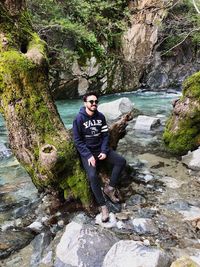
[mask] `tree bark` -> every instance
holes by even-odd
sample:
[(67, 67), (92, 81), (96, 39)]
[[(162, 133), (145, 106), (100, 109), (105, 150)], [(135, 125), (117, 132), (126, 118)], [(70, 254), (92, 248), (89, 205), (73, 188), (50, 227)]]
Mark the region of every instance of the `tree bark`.
[(24, 1), (4, 1), (0, 3), (0, 13), (1, 17), (0, 26), (0, 88), (1, 110), (4, 116), (9, 135), (10, 146), (14, 154), (30, 175), (35, 186), (40, 190), (44, 190), (48, 188), (64, 192), (65, 197), (72, 196), (79, 199), (85, 205), (90, 205), (91, 197), (87, 181), (85, 175), (80, 166), (72, 141), (61, 120), (49, 91), (48, 80), (48, 67), (47, 60), (46, 45), (33, 30), (24, 5)]
[[(33, 30), (30, 23), (24, 0), (18, 1), (10, 1), (6, 0), (0, 2), (0, 89), (1, 111), (4, 116), (9, 135), (10, 146), (15, 156), (27, 171), (36, 187), (40, 190), (50, 189), (64, 192), (65, 198), (72, 197), (81, 201), (84, 206), (90, 205), (91, 201), (91, 195), (85, 173), (82, 169), (70, 135), (66, 130), (61, 120), (49, 90), (48, 79), (48, 70), (46, 45)], [(113, 132), (115, 136), (115, 147), (116, 147), (118, 136)]]

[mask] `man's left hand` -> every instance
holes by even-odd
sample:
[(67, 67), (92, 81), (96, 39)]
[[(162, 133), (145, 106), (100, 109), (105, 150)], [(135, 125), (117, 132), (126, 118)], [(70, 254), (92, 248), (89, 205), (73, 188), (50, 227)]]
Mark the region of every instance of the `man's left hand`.
[(100, 160), (104, 160), (106, 158), (106, 154), (104, 153), (100, 153), (98, 156), (99, 161)]

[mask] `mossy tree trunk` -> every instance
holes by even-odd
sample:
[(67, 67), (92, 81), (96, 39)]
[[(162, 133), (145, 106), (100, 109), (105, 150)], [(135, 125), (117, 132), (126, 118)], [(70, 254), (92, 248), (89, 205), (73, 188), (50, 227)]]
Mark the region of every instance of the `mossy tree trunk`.
[[(29, 15), (26, 9), (24, 0), (6, 0), (0, 2), (0, 95), (1, 111), (5, 119), (9, 135), (9, 140), (12, 151), (18, 160), (25, 168), (30, 175), (35, 186), (41, 191), (46, 189), (64, 193), (65, 198), (70, 198), (79, 199), (86, 208), (91, 202), (91, 195), (85, 173), (82, 169), (69, 132), (67, 132), (60, 118), (53, 100), (49, 91), (47, 54), (46, 49), (46, 45), (33, 30), (29, 19)], [(127, 122), (131, 117), (127, 115), (114, 125), (111, 126), (111, 146), (115, 149), (120, 138), (124, 135)]]
[(9, 1), (7, 0), (0, 3), (0, 90), (1, 110), (5, 119), (9, 135), (9, 140), (11, 148), (15, 156), (28, 172), (37, 188), (41, 190), (48, 188), (56, 190), (63, 190), (66, 197), (70, 196), (80, 199), (84, 205), (89, 205), (91, 196), (84, 172), (81, 170), (79, 161), (77, 161), (77, 155), (69, 134), (66, 130), (60, 118), (49, 91), (48, 80), (48, 68), (46, 52), (46, 45), (33, 30), (31, 26), (25, 4), (23, 0)]

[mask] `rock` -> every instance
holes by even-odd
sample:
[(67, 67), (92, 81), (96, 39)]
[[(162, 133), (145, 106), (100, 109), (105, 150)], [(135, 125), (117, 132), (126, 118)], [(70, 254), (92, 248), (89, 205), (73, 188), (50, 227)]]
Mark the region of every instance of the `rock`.
[(104, 257), (113, 244), (120, 240), (111, 233), (104, 229), (100, 229), (94, 226), (87, 225), (74, 222), (72, 222), (67, 225), (64, 234), (63, 234), (59, 243), (56, 249), (56, 260), (53, 267), (59, 267), (80, 266), (89, 267), (93, 266), (97, 267), (101, 267)]
[(27, 227), (28, 228), (29, 228), (34, 231), (37, 232), (41, 232), (44, 227), (44, 225), (42, 223), (38, 222), (34, 222)]
[(183, 216), (185, 221), (186, 220), (190, 221), (197, 220), (200, 218), (200, 209), (199, 207), (191, 206), (190, 206), (188, 210), (180, 210), (179, 213), (181, 213)]
[(179, 180), (179, 182), (177, 179), (167, 176), (165, 176), (160, 179), (165, 183), (168, 188), (171, 188), (176, 189), (181, 187), (184, 183), (184, 182)]
[(160, 122), (159, 118), (142, 115), (139, 115), (137, 118), (134, 128), (135, 130), (148, 131), (149, 131), (154, 127), (160, 124)]
[(134, 267), (165, 267), (169, 266), (169, 258), (167, 254), (162, 251), (158, 249), (143, 245), (142, 242), (139, 242), (127, 240), (121, 240), (112, 246), (112, 247), (106, 255), (105, 259), (104, 259), (102, 267), (111, 267), (109, 266), (116, 267)]
[(97, 63), (97, 60), (94, 56), (92, 57), (88, 59), (87, 58), (86, 65), (87, 66), (82, 66), (81, 69), (83, 70), (84, 74), (85, 74), (89, 77), (91, 77), (97, 74), (99, 69), (99, 63)]
[(7, 158), (11, 156), (12, 154), (11, 149), (7, 148), (5, 144), (1, 143), (0, 144), (0, 159)]
[(12, 231), (8, 230), (10, 231), (0, 232), (0, 259), (6, 258), (9, 255), (17, 250), (18, 250), (24, 247), (33, 239), (34, 235), (28, 232), (24, 231)]
[(142, 196), (138, 194), (134, 194), (136, 195), (132, 195), (126, 202), (127, 205), (131, 206), (136, 205), (140, 205), (146, 203), (146, 199)]
[(115, 227), (117, 222), (116, 219), (115, 215), (111, 212), (109, 214), (109, 221), (105, 223), (103, 223), (101, 219), (102, 215), (101, 213), (97, 215), (95, 219), (95, 223), (101, 225), (102, 227), (109, 228)]
[(133, 227), (134, 231), (138, 233), (139, 234), (156, 234), (158, 233), (158, 229), (155, 226), (152, 220), (148, 218), (136, 218), (132, 220)]
[(118, 118), (124, 114), (132, 111), (133, 109), (134, 104), (131, 102), (129, 98), (125, 97), (124, 97), (117, 100), (113, 101), (109, 103), (104, 103), (99, 105), (98, 110), (103, 113), (108, 120), (113, 120)]
[(187, 257), (183, 257), (181, 258), (180, 258), (173, 262), (170, 267), (200, 267), (200, 265), (199, 265), (191, 259)]
[(43, 254), (45, 250), (48, 246), (50, 243), (52, 239), (52, 235), (47, 232), (48, 233), (42, 233), (36, 236), (34, 240), (31, 242), (33, 249), (30, 261), (30, 266), (39, 266), (40, 261), (41, 262), (43, 255)]
[(88, 80), (84, 78), (79, 78), (78, 89), (78, 90), (79, 95), (84, 95), (86, 93), (89, 86)]
[(121, 213), (116, 213), (116, 218), (119, 220), (123, 220), (124, 221), (129, 219), (130, 212), (119, 212)]
[(198, 170), (199, 172), (200, 168), (200, 146), (198, 149), (193, 151), (194, 152), (189, 151), (187, 155), (182, 156), (182, 162), (187, 165), (190, 169), (194, 170)]

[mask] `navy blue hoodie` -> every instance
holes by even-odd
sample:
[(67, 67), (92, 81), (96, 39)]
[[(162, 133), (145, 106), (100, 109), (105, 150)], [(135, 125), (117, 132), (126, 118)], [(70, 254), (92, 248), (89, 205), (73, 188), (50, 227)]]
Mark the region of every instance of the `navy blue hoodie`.
[(102, 153), (100, 152), (107, 154), (109, 151), (108, 141), (109, 137), (108, 132), (108, 128), (104, 115), (96, 110), (94, 114), (91, 116), (86, 113), (85, 108), (86, 107), (82, 107), (80, 110), (73, 123), (73, 136), (76, 148), (82, 157), (86, 157), (88, 160), (92, 155), (93, 157), (93, 153)]

